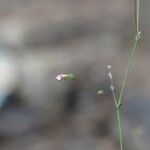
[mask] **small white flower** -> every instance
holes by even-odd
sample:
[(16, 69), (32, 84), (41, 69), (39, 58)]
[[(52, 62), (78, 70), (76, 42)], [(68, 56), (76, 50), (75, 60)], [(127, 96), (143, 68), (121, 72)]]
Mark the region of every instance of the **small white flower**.
[(56, 76), (56, 78), (58, 81), (63, 80), (70, 79), (71, 80), (75, 80), (75, 78), (73, 74), (60, 74)]
[(112, 78), (112, 73), (110, 72), (109, 71), (108, 75), (111, 80), (112, 80), (113, 76)]
[(113, 92), (115, 88), (112, 84), (110, 87)]
[(112, 67), (113, 66), (109, 65), (106, 67), (110, 70)]
[(62, 78), (61, 75), (57, 75), (56, 78), (59, 82)]
[(69, 76), (66, 74), (59, 74), (61, 75), (57, 75), (56, 79), (60, 81), (61, 80), (67, 78)]
[(136, 37), (136, 41), (138, 41), (142, 39), (142, 37), (141, 33), (142, 35), (141, 31), (138, 31)]

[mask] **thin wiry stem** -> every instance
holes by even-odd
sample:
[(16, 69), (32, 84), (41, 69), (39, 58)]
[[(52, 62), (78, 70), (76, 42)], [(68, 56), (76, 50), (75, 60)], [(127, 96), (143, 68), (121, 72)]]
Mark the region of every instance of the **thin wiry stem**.
[(120, 93), (118, 101), (118, 105), (120, 105), (122, 102), (122, 98), (123, 94), (127, 81), (128, 77), (132, 64), (133, 60), (137, 47), (138, 42), (139, 41), (135, 40), (133, 46), (129, 61), (127, 67), (123, 81)]
[(122, 129), (120, 113), (120, 107), (122, 103), (122, 98), (124, 89), (127, 82), (127, 79), (131, 68), (134, 56), (137, 48), (138, 40), (136, 40), (136, 37), (134, 43), (131, 54), (127, 67), (123, 81), (121, 90), (117, 104), (117, 118), (118, 128), (119, 134), (120, 146), (120, 150), (123, 150), (123, 144), (122, 133)]
[(140, 31), (139, 30), (139, 15), (140, 9), (139, 11), (140, 7), (140, 0), (134, 0), (134, 4), (135, 18), (136, 32)]
[(120, 111), (119, 106), (116, 111), (118, 112), (116, 112), (117, 114), (117, 121), (118, 125), (119, 137), (120, 146), (120, 150), (123, 150), (123, 143), (122, 130), (121, 119), (120, 115)]
[(135, 53), (137, 49), (137, 46), (141, 38), (141, 32), (139, 30), (139, 14), (140, 0), (134, 0), (135, 17), (136, 19), (136, 33), (134, 38), (134, 42), (131, 53), (128, 63), (125, 73), (125, 74), (122, 84), (121, 89), (118, 100), (118, 104), (119, 106), (122, 102), (122, 98), (125, 86), (126, 86), (128, 76), (131, 69), (132, 64)]
[[(139, 16), (140, 9), (139, 11), (140, 7), (140, 0), (134, 0), (134, 4), (135, 18), (136, 33), (135, 34), (133, 46), (131, 52), (131, 53), (127, 66), (123, 80), (120, 93), (118, 98), (116, 101), (116, 97), (114, 91), (112, 90), (113, 97), (115, 102), (117, 118), (117, 123), (119, 135), (120, 149), (121, 150), (123, 150), (124, 147), (123, 146), (122, 128), (121, 122), (120, 109), (122, 103), (122, 99), (124, 90), (127, 83), (128, 76), (132, 66), (133, 61), (138, 44), (141, 38), (141, 33), (139, 29), (139, 22), (140, 14)], [(113, 84), (113, 80), (112, 79), (111, 84)]]

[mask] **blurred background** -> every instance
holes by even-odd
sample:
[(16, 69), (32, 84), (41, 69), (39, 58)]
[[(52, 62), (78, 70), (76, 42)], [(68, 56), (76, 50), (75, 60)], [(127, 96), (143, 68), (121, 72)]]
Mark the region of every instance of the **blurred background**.
[[(133, 0), (32, 0), (0, 0), (0, 149), (3, 150), (115, 150), (119, 149), (119, 144), (118, 137), (116, 133), (116, 123), (115, 111), (111, 92), (109, 88), (110, 84), (107, 75), (107, 65), (112, 64), (116, 90), (117, 92), (120, 88), (121, 83), (130, 52), (135, 30), (134, 24), (133, 5)], [(150, 21), (149, 17), (150, 11), (150, 0), (141, 1), (141, 29), (143, 33), (143, 39), (134, 61), (133, 68), (130, 74), (124, 97), (124, 104), (122, 113), (123, 117), (123, 134), (125, 149), (132, 150), (149, 150), (150, 144), (150, 80), (149, 76), (150, 72), (150, 53), (149, 49), (150, 45)], [(76, 77), (76, 81), (58, 81), (54, 78), (61, 73), (73, 73)], [(101, 96), (96, 95), (98, 90), (103, 90), (105, 95)]]

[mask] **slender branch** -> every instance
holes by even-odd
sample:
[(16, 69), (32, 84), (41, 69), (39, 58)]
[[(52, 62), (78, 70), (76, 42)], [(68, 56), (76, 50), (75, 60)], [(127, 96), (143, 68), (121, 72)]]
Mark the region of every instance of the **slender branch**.
[(128, 63), (125, 73), (125, 74), (122, 84), (120, 94), (118, 100), (118, 106), (121, 105), (122, 101), (122, 98), (123, 94), (127, 81), (128, 75), (131, 69), (134, 56), (137, 49), (138, 44), (141, 38), (141, 32), (139, 30), (139, 14), (140, 0), (134, 0), (135, 17), (136, 23), (135, 21), (136, 27), (136, 31), (134, 39), (134, 43), (132, 49), (132, 50)]
[(122, 98), (125, 86), (127, 82), (127, 77), (128, 79), (129, 72), (131, 68), (133, 60), (137, 47), (138, 41), (140, 40), (136, 40), (136, 37), (135, 39), (132, 50), (129, 61), (127, 67), (123, 81), (122, 86), (119, 97), (116, 108), (117, 110), (117, 120), (118, 128), (119, 136), (120, 146), (120, 150), (123, 150), (123, 144), (122, 133), (122, 129), (120, 113), (120, 107), (122, 103)]
[[(120, 150), (123, 150), (124, 147), (123, 146), (122, 128), (121, 122), (120, 109), (122, 102), (123, 93), (127, 82), (128, 76), (132, 66), (133, 61), (138, 44), (141, 38), (141, 32), (139, 30), (139, 18), (140, 0), (134, 0), (134, 5), (135, 17), (135, 21), (136, 31), (134, 39), (133, 47), (132, 47), (130, 56), (127, 66), (123, 80), (120, 92), (118, 99), (116, 101), (116, 98), (114, 90), (112, 90), (113, 88), (111, 88), (114, 100), (116, 109), (117, 121), (118, 130), (119, 134)], [(113, 80), (111, 80), (111, 83), (112, 87), (114, 87), (113, 84)], [(111, 74), (111, 71), (108, 73)]]
[(137, 49), (138, 41), (135, 39), (132, 50), (129, 61), (127, 67), (123, 81), (120, 93), (118, 101), (117, 105), (118, 103), (118, 107), (122, 102), (122, 98), (123, 94), (127, 81), (128, 77), (132, 64), (135, 53)]
[(134, 0), (134, 4), (135, 18), (136, 32), (140, 31), (139, 30), (139, 17), (140, 19), (139, 15), (140, 9), (139, 11), (140, 7), (140, 0)]

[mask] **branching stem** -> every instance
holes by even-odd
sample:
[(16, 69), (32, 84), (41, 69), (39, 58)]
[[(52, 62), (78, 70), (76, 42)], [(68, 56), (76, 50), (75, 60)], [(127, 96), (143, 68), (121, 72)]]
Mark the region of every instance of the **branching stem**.
[[(139, 12), (140, 4), (140, 0), (134, 0), (134, 3), (135, 17), (136, 33), (135, 34), (133, 46), (131, 52), (131, 53), (127, 66), (123, 80), (120, 93), (116, 103), (116, 98), (115, 101), (116, 112), (117, 118), (117, 123), (119, 135), (120, 146), (120, 150), (123, 150), (124, 147), (123, 146), (122, 128), (121, 121), (120, 113), (120, 109), (122, 104), (122, 99), (124, 90), (127, 83), (128, 76), (132, 66), (133, 61), (138, 44), (141, 38), (141, 32), (139, 30)], [(113, 92), (113, 97), (115, 97), (114, 94)]]

